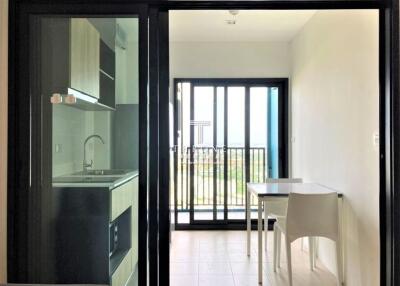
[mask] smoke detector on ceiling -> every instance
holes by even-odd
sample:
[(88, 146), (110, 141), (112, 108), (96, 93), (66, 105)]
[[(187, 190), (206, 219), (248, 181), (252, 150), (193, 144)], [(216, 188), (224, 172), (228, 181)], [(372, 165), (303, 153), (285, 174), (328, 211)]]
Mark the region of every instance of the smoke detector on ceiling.
[(231, 25), (235, 25), (237, 22), (236, 17), (239, 13), (239, 11), (237, 10), (229, 10), (229, 14), (233, 16), (231, 17), (233, 18), (225, 20), (226, 24)]

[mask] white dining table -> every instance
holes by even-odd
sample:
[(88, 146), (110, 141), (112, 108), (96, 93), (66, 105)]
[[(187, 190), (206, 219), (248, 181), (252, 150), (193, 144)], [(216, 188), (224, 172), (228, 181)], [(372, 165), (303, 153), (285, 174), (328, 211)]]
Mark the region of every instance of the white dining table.
[(250, 204), (252, 195), (257, 198), (257, 205), (258, 221), (257, 225), (258, 237), (258, 280), (261, 285), (263, 281), (263, 270), (262, 266), (263, 254), (262, 249), (263, 245), (262, 232), (263, 210), (263, 203), (270, 201), (278, 201), (287, 200), (290, 193), (319, 194), (330, 193), (334, 192), (338, 193), (339, 203), (339, 212), (340, 216), (339, 221), (340, 224), (339, 229), (341, 233), (341, 202), (342, 194), (333, 189), (327, 187), (316, 183), (247, 183), (246, 215), (247, 225), (247, 255), (250, 256), (251, 242), (251, 211)]

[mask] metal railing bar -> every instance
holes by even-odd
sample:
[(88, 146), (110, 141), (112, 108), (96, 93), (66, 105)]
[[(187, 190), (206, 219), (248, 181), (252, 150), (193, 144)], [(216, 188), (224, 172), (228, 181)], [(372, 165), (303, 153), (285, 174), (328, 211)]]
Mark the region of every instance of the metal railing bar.
[[(241, 170), (242, 168), (241, 176), (242, 186), (243, 188), (244, 177), (245, 170), (244, 157), (244, 149), (242, 149), (241, 152)], [(246, 195), (245, 194), (246, 190), (244, 188), (241, 189), (245, 192), (243, 192), (241, 198), (241, 204), (243, 205), (245, 203), (245, 199)]]
[[(181, 198), (183, 198), (184, 186), (184, 162), (183, 151), (181, 148), (181, 164), (180, 168), (181, 170), (180, 177), (181, 181), (180, 188)], [(182, 209), (183, 207), (183, 202), (182, 200), (180, 207), (181, 206)]]
[[(194, 201), (196, 207), (201, 206), (206, 207), (214, 205), (219, 207), (224, 205), (224, 180), (220, 179), (225, 167), (219, 163), (224, 162), (227, 157), (227, 172), (229, 172), (227, 183), (228, 184), (227, 195), (228, 200), (227, 202), (230, 207), (244, 207), (245, 199), (245, 189), (246, 183), (244, 180), (245, 169), (244, 154), (244, 147), (231, 147), (227, 148), (221, 147), (195, 147), (193, 154), (194, 162), (190, 162), (190, 158), (188, 155), (190, 152), (190, 148), (185, 149), (187, 154), (186, 159), (181, 157), (181, 165), (179, 168), (181, 172), (179, 180), (181, 184), (177, 202), (177, 209), (186, 210), (190, 207), (190, 179), (195, 180)], [(265, 173), (267, 166), (265, 166), (266, 158), (266, 152), (265, 148), (255, 147), (250, 150), (252, 161), (250, 165), (251, 171), (251, 180), (255, 182), (265, 182)], [(189, 178), (189, 173), (190, 165), (195, 163), (195, 170), (193, 178)], [(214, 164), (214, 154), (218, 154), (216, 159)], [(251, 205), (255, 204), (254, 198), (252, 198)], [(214, 176), (216, 176), (215, 180), (218, 180), (214, 186)], [(212, 152), (213, 158), (209, 158)]]
[(232, 202), (232, 181), (231, 183), (232, 175), (232, 170), (231, 166), (232, 160), (232, 150), (229, 150), (229, 169), (228, 167), (229, 173), (229, 188), (230, 200), (228, 200), (228, 206), (230, 201), (231, 204)]
[(263, 153), (262, 167), (263, 165), (262, 171), (263, 169), (263, 182), (265, 182), (266, 172), (265, 173), (266, 169), (265, 163), (266, 157), (266, 153), (264, 148), (262, 153)]
[(186, 207), (189, 208), (189, 204), (190, 200), (188, 192), (189, 192), (189, 174), (189, 156), (190, 148), (187, 148), (186, 153)]
[(235, 202), (237, 205), (238, 189), (238, 179), (237, 177), (238, 173), (237, 162), (238, 164), (237, 159), (237, 151), (239, 150), (235, 149), (235, 187), (236, 185), (235, 192)]
[(258, 148), (257, 153), (257, 160), (258, 164), (256, 164), (257, 166), (257, 181), (260, 182), (260, 164), (259, 166), (260, 158), (260, 151)]
[(212, 150), (212, 148), (208, 148), (207, 153), (207, 170), (208, 186), (208, 202), (210, 205), (210, 190), (211, 192), (210, 183), (210, 165), (211, 167), (210, 162), (210, 150)]
[(196, 188), (194, 190), (193, 194), (195, 197), (198, 205), (199, 203), (199, 198), (200, 190), (199, 181), (200, 183), (199, 176), (200, 169), (199, 162), (199, 158), (200, 158), (198, 153), (195, 153), (195, 161), (191, 163), (194, 164), (195, 174), (194, 178), (195, 180), (195, 184)]

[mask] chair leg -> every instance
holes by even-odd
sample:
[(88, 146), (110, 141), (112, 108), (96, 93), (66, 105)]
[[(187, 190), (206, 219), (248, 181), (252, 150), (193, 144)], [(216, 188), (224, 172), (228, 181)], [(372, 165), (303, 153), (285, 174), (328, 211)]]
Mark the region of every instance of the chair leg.
[(317, 260), (318, 248), (318, 237), (314, 237), (314, 241), (313, 254), (313, 259), (314, 265), (313, 263), (314, 270), (316, 267)]
[(257, 230), (258, 238), (258, 280), (259, 284), (263, 284), (263, 263), (262, 265), (263, 257), (263, 252), (262, 254), (263, 249), (262, 226), (262, 215), (263, 211), (262, 209), (263, 205), (263, 201), (259, 197), (258, 202), (258, 213), (257, 226), (258, 232)]
[(314, 270), (313, 265), (314, 267), (314, 260), (313, 262), (314, 256), (314, 244), (313, 242), (314, 238), (312, 237), (308, 237), (309, 247), (309, 258), (310, 268), (312, 272)]
[(277, 267), (280, 268), (281, 249), (281, 240), (282, 234), (280, 230), (278, 228), (277, 230)]
[(278, 238), (277, 233), (278, 235), (278, 230), (276, 226), (274, 224), (274, 241), (273, 258), (273, 268), (275, 273), (277, 269), (277, 260)]
[(338, 285), (342, 285), (343, 281), (343, 269), (342, 260), (341, 243), (338, 241), (336, 241), (336, 252), (337, 270), (337, 279)]
[(293, 284), (292, 275), (292, 271), (291, 254), (291, 244), (286, 235), (286, 247), (287, 263), (288, 273), (289, 285), (292, 286)]
[(268, 239), (267, 241), (268, 231), (268, 218), (266, 204), (264, 204), (264, 224), (265, 240), (265, 252), (267, 252), (267, 243)]

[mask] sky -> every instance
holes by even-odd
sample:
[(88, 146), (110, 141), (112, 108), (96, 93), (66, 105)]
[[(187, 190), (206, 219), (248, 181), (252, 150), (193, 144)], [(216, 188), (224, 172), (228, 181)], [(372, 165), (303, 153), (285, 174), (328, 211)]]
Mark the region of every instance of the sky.
[[(198, 86), (194, 88), (194, 106), (195, 144), (200, 144), (204, 146), (213, 146), (213, 87), (202, 86)], [(267, 96), (268, 88), (264, 87), (252, 87), (250, 90), (250, 147), (265, 147), (267, 140)], [(244, 131), (245, 115), (244, 111), (245, 103), (245, 87), (227, 87), (228, 105), (228, 147), (244, 147)], [(189, 84), (183, 84), (183, 122), (184, 126), (183, 131), (184, 141), (184, 145), (189, 146), (189, 141), (190, 119), (189, 115), (190, 105), (190, 88)], [(223, 146), (224, 110), (224, 92), (222, 87), (217, 87), (217, 146)], [(199, 129), (203, 129), (203, 141), (199, 137)], [(199, 128), (199, 124), (204, 126)]]

